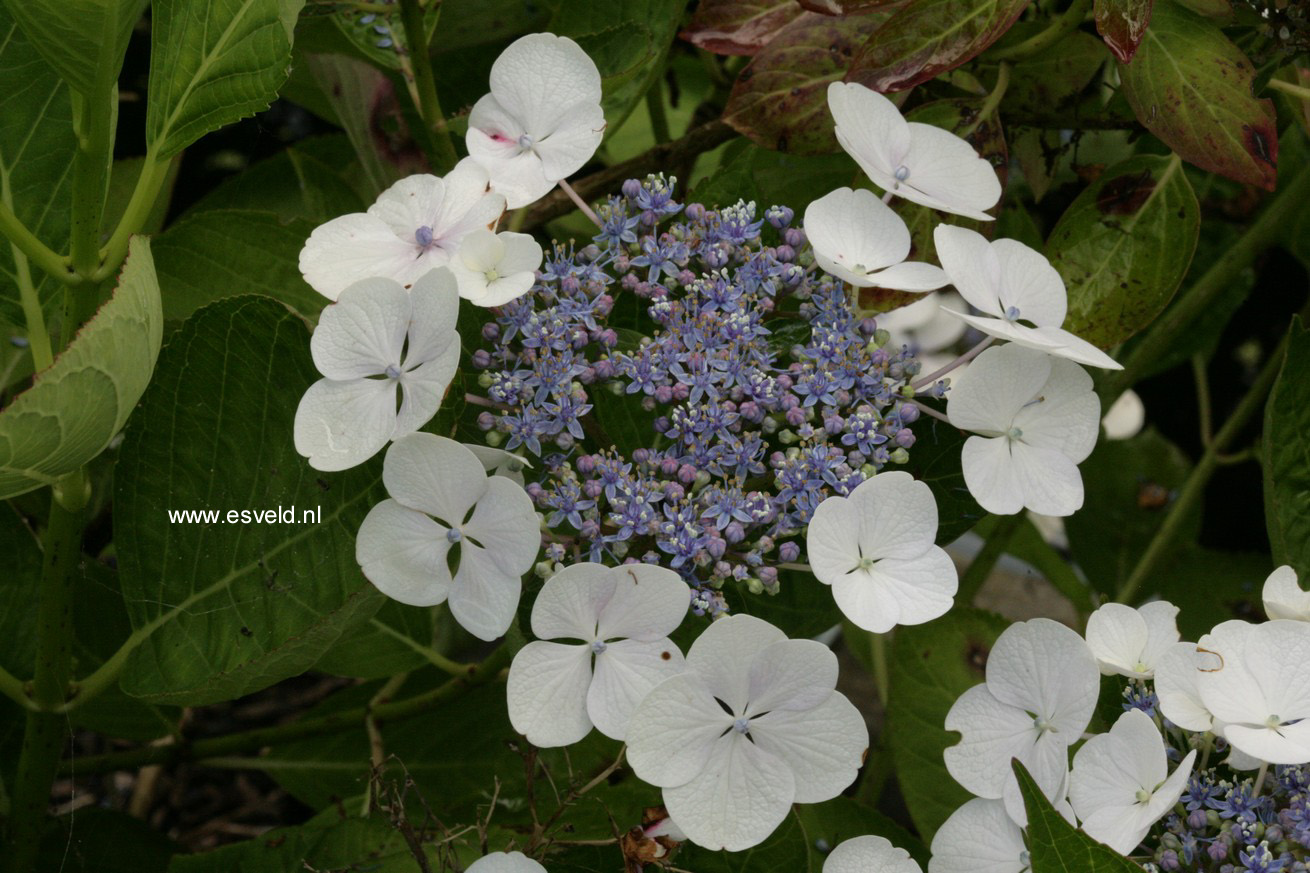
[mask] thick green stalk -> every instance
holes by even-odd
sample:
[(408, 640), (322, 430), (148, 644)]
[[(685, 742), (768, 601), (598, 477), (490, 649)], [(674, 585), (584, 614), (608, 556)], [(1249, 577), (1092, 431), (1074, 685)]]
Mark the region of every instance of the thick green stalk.
[(458, 159), (438, 97), (432, 67), (422, 5), (419, 0), (400, 0), (400, 5), (406, 45), (413, 71), (419, 113), (431, 134), (438, 164), (435, 170), (443, 174), (453, 168)]
[(7, 197), (0, 199), (0, 234), (9, 239), (15, 249), (23, 254), (44, 271), (66, 284), (78, 284), (83, 278), (71, 270), (66, 259), (49, 248), (27, 228), (12, 210)]
[(53, 353), (49, 331), (45, 321), (43, 309), (35, 286), (32, 279), (27, 257), (17, 246), (11, 245), (20, 297), (20, 301), (26, 324), (29, 347), (32, 355), (34, 372), (38, 373), (48, 368), (53, 362)]
[(117, 114), (118, 95), (115, 84), (110, 82), (105, 92), (90, 97), (73, 92), (74, 127), (77, 143), (72, 169), (72, 194), (70, 240), (70, 260), (73, 269), (84, 277), (93, 277), (100, 265), (100, 233), (107, 190)]
[(47, 811), (51, 786), (57, 773), (67, 735), (67, 718), (55, 713), (65, 698), (71, 673), (72, 613), (71, 605), (81, 559), (82, 517), (87, 500), (87, 481), (81, 469), (58, 481), (51, 496), (49, 522), (43, 538), (44, 559), (37, 618), (37, 655), (31, 689), (32, 701), (45, 712), (28, 711), (14, 788), (8, 834), (7, 869), (13, 873), (27, 873), (32, 870)]
[(148, 150), (131, 197), (112, 235), (100, 252), (100, 264), (91, 278), (98, 283), (116, 274), (126, 255), (130, 237), (141, 230), (155, 205), (161, 190), (168, 177), (171, 161), (159, 159), (152, 151)]

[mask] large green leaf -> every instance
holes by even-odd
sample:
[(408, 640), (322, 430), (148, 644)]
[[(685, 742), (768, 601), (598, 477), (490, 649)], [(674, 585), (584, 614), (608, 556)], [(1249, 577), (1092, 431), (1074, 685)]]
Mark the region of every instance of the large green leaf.
[(1302, 581), (1310, 577), (1310, 332), (1297, 317), (1290, 328), (1286, 358), (1265, 410), (1263, 445), (1263, 460), (1266, 521), (1276, 563), (1293, 565)]
[(1218, 25), (1172, 3), (1159, 3), (1132, 64), (1120, 65), (1122, 89), (1140, 122), (1186, 160), (1203, 169), (1271, 190), (1275, 187), (1278, 144), (1275, 114), (1272, 100), (1255, 98), (1252, 93), (1254, 71), (1248, 58), (1222, 33)]
[(1008, 124), (1017, 120), (1026, 121), (1079, 110), (1087, 97), (1088, 87), (1108, 59), (1104, 46), (1090, 34), (1075, 30), (1041, 51), (1016, 61), (1000, 106), (1000, 114)]
[(786, 25), (802, 13), (801, 7), (793, 0), (703, 0), (696, 7), (688, 26), (680, 36), (700, 48), (722, 55), (753, 55), (769, 42)]
[(172, 840), (140, 819), (119, 811), (92, 805), (56, 819), (49, 819), (42, 839), (37, 865), (38, 870), (66, 873), (163, 873), (178, 847)]
[(36, 376), (33, 386), (0, 413), (0, 497), (8, 497), (54, 483), (61, 476), (77, 469), (100, 453), (124, 425), (150, 379), (161, 342), (163, 322), (157, 281), (148, 242), (139, 236), (133, 239), (115, 294), (83, 328), (49, 368)]
[[(124, 691), (151, 700), (194, 704), (234, 698), (296, 674), (313, 665), (344, 632), (369, 619), (384, 599), (363, 577), (355, 561), (354, 538), (366, 512), (386, 495), (380, 484), (380, 458), (341, 474), (318, 474), (294, 451), (291, 427), (300, 395), (317, 377), (309, 352), (309, 334), (301, 318), (266, 297), (248, 296), (219, 301), (194, 314), (161, 353), (158, 373), (126, 434), (115, 480), (115, 528), (122, 587), (137, 642), (121, 679)], [(242, 524), (225, 519), (230, 510), (294, 509), (291, 523)], [(216, 523), (170, 522), (169, 510), (217, 511), (224, 520)]]
[(344, 214), (364, 211), (367, 205), (346, 177), (355, 156), (347, 137), (336, 135), (306, 140), (250, 167), (215, 187), (188, 209), (187, 215), (218, 209), (254, 210), (273, 213), (284, 223), (298, 218), (312, 221), (315, 225)]
[(1095, 0), (1095, 18), (1097, 29), (1106, 43), (1120, 61), (1127, 63), (1131, 62), (1150, 22), (1154, 0)]
[(6, 0), (6, 4), (37, 50), (56, 72), (75, 89), (83, 94), (101, 96), (103, 91), (116, 82), (133, 26), (141, 16), (148, 0)]
[[(69, 185), (75, 145), (69, 91), (44, 61), (9, 14), (7, 6), (0, 6), (0, 81), (7, 84), (0, 92), (0, 198), (37, 237), (55, 251), (65, 250), (69, 237)], [(17, 325), (25, 323), (19, 302), (18, 259), (24, 271), (32, 272), (28, 262), (8, 241), (0, 238), (0, 318)], [(53, 292), (63, 287), (37, 269), (31, 277), (42, 301), (58, 300), (62, 296)]]
[(1106, 846), (1094, 840), (1067, 822), (1054, 808), (1021, 763), (1015, 760), (1013, 766), (1023, 797), (1029, 824), (1027, 833), (1032, 873), (1142, 873), (1142, 868)]
[(208, 132), (268, 107), (288, 74), (294, 25), (304, 0), (155, 0), (152, 9), (152, 43), (146, 142), (157, 159), (169, 158)]
[(984, 667), (993, 642), (1009, 624), (997, 615), (960, 606), (940, 618), (923, 625), (897, 628), (891, 655), (891, 684), (886, 733), (895, 762), (898, 780), (912, 819), (922, 839), (927, 842), (952, 813), (970, 797), (969, 792), (957, 784), (946, 770), (943, 752), (959, 740), (944, 728), (946, 714), (962, 693), (985, 679)]
[(880, 92), (901, 91), (928, 80), (975, 57), (1003, 35), (1029, 4), (1030, 0), (918, 0), (905, 6), (870, 36), (851, 68), (849, 78)]
[(1061, 218), (1047, 240), (1046, 255), (1062, 277), (1068, 290), (1069, 311), (1063, 328), (1105, 349), (1123, 342), (1153, 321), (1169, 302), (1187, 272), (1196, 247), (1200, 228), (1200, 208), (1179, 160), (1165, 157), (1139, 156), (1111, 168), (1078, 196)]

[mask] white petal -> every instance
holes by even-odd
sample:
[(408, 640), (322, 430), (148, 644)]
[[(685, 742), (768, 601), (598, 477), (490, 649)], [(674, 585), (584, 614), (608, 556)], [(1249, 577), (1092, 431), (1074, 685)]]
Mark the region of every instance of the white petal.
[(966, 442), (962, 452), (962, 471), (968, 490), (981, 507), (989, 512), (1000, 515), (1014, 515), (1023, 509), (1025, 498), (1022, 481), (1016, 466), (1011, 460), (1010, 441), (1007, 437), (986, 438), (972, 435)]
[(1149, 716), (1134, 708), (1118, 718), (1109, 732), (1092, 737), (1075, 754), (1070, 782), (1070, 800), (1079, 819), (1085, 821), (1094, 813), (1105, 808), (1134, 806), (1137, 802), (1136, 795), (1139, 790), (1151, 791), (1167, 777), (1167, 766), (1163, 739)]
[(973, 798), (955, 811), (933, 835), (928, 873), (1023, 873), (1030, 868), (1024, 857), (1027, 853), (1022, 831), (1010, 818), (1001, 801)]
[(910, 146), (910, 130), (899, 110), (890, 100), (866, 87), (855, 83), (831, 83), (827, 91), (828, 105), (834, 119), (836, 136), (843, 149), (851, 155), (874, 183), (888, 191), (896, 183), (894, 172), (901, 164)]
[(458, 343), (452, 343), (441, 358), (430, 361), (403, 375), (399, 383), (402, 391), (402, 402), (397, 415), (393, 438), (397, 438), (414, 432), (431, 420), (441, 405), (458, 366), (459, 348)]
[(1231, 723), (1251, 722), (1262, 725), (1270, 714), (1282, 714), (1274, 712), (1265, 698), (1259, 682), (1246, 661), (1246, 650), (1249, 642), (1256, 633), (1256, 626), (1238, 619), (1220, 623), (1208, 634), (1203, 635), (1197, 644), (1197, 651), (1205, 655), (1205, 659), (1198, 659), (1198, 669), (1195, 677), (1197, 689), (1203, 704), (1216, 720)]
[(1176, 725), (1190, 731), (1203, 732), (1211, 730), (1213, 718), (1202, 702), (1197, 686), (1197, 656), (1195, 643), (1180, 642), (1167, 649), (1160, 657), (1155, 666), (1153, 686), (1163, 715)]
[(1148, 631), (1145, 619), (1137, 610), (1123, 604), (1107, 603), (1096, 610), (1088, 619), (1086, 630), (1086, 641), (1098, 661), (1103, 673), (1143, 678), (1146, 674), (1135, 669), (1147, 645)]
[(968, 142), (948, 131), (931, 125), (909, 122), (910, 148), (905, 160), (910, 175), (894, 190), (897, 195), (929, 207), (981, 220), (990, 220), (994, 217), (983, 211), (996, 205), (1002, 193), (1000, 182), (992, 165), (980, 156)]
[(939, 223), (934, 230), (934, 244), (939, 261), (957, 291), (971, 306), (987, 315), (1000, 318), (1006, 312), (1000, 302), (1001, 268), (997, 253), (985, 237), (970, 229)]
[(1061, 277), (1044, 255), (1015, 240), (1002, 238), (990, 243), (1000, 268), (999, 296), (1001, 315), (1005, 314), (1012, 307), (1018, 310), (1020, 318), (1038, 327), (1049, 326), (1058, 328), (1063, 324), (1067, 310), (1067, 292)]
[(1069, 516), (1083, 506), (1084, 488), (1076, 463), (1060, 451), (1031, 445), (1020, 440), (1011, 442), (1010, 449), (1014, 471), (1024, 495), (1024, 506), (1039, 514), (1061, 517)]
[[(1006, 340), (1018, 346), (1043, 352), (1053, 356), (1062, 355), (1066, 341), (1073, 335), (1054, 329), (1037, 329), (1000, 318), (971, 315), (944, 308), (944, 311), (987, 335)], [(1049, 331), (1055, 331), (1053, 336)]]
[(820, 802), (837, 796), (853, 782), (868, 750), (869, 738), (863, 716), (843, 694), (833, 691), (822, 704), (808, 711), (776, 709), (751, 721), (751, 736), (761, 748), (787, 763), (794, 777), (796, 803)]
[(741, 851), (762, 843), (785, 818), (795, 797), (795, 784), (792, 770), (786, 763), (735, 731), (730, 731), (719, 740), (704, 769), (684, 786), (663, 789), (663, 799), (670, 815), (685, 832), (690, 841), (709, 850)]
[(903, 220), (870, 191), (862, 189), (839, 188), (809, 204), (804, 214), (804, 230), (821, 267), (856, 286), (867, 287), (875, 283), (863, 277), (869, 273), (903, 261), (910, 249), (910, 236)]
[(368, 215), (381, 220), (388, 226), (396, 237), (417, 246), (415, 234), (420, 226), (434, 227), (446, 194), (444, 181), (439, 177), (429, 174), (416, 174), (400, 179), (380, 194), (376, 201), (368, 210)]
[(485, 548), (488, 558), (504, 575), (518, 577), (532, 568), (540, 548), (540, 523), (531, 500), (523, 488), (503, 477), (493, 477), (484, 481), (486, 490), (476, 505), (472, 515), (462, 528), (467, 538), (475, 540)]
[(1002, 346), (984, 350), (964, 372), (953, 379), (948, 398), (947, 413), (951, 423), (957, 427), (991, 436), (1007, 432), (1021, 409), (1040, 392), (1051, 376), (1051, 359), (1046, 355), (1016, 346)]
[(409, 325), (406, 364), (446, 359), (453, 351), (457, 358), (459, 349), (459, 336), (456, 330), (459, 300), (455, 279), (449, 268), (437, 268), (419, 278), (413, 285), (409, 294), (412, 306), (412, 315)]
[(1038, 618), (1012, 625), (1001, 634), (989, 655), (986, 670), (987, 687), (1000, 701), (1033, 713), (1049, 721), (1065, 739), (1065, 745), (1071, 744), (1086, 728), (1095, 707), (1100, 685), (1099, 674), (1095, 658), (1082, 637), (1062, 624), (1049, 619)]
[(944, 550), (934, 546), (920, 556), (910, 559), (889, 559), (880, 561), (867, 571), (853, 572), (834, 583), (833, 591), (837, 604), (845, 616), (858, 626), (875, 633), (885, 633), (896, 625), (917, 625), (933, 620), (949, 611), (958, 587), (958, 575), (954, 563)]
[(293, 428), (296, 452), (308, 458), (311, 467), (325, 471), (336, 471), (348, 469), (366, 461), (383, 448), (394, 433), (396, 422), (396, 385), (390, 380), (356, 379), (342, 382), (323, 379), (310, 386), (298, 405)]
[(1102, 422), (1107, 440), (1126, 440), (1140, 432), (1145, 422), (1145, 411), (1143, 402), (1138, 394), (1130, 389), (1123, 392), (1105, 413)]
[(602, 609), (613, 595), (615, 580), (611, 569), (596, 563), (583, 562), (567, 566), (548, 578), (534, 602), (531, 617), (532, 632), (542, 639), (575, 639), (590, 643), (596, 638), (596, 624)]
[(467, 443), (466, 447), (476, 455), (488, 474), (501, 475), (521, 486), (525, 483), (522, 472), (523, 468), (531, 468), (532, 464), (524, 457), (515, 453), (487, 446), (481, 446)]
[(1099, 348), (1083, 339), (1061, 328), (1053, 327), (1038, 327), (1029, 331), (1025, 340), (1035, 347), (1041, 347), (1040, 343), (1046, 343), (1055, 349), (1049, 353), (1077, 363), (1104, 369), (1120, 370), (1124, 367)]
[(719, 707), (712, 692), (694, 672), (686, 672), (664, 680), (646, 695), (633, 713), (627, 729), (628, 761), (637, 777), (653, 785), (666, 788), (684, 785), (704, 770), (715, 750), (715, 744), (724, 731), (732, 727), (732, 718)]
[(524, 35), (505, 49), (494, 62), (490, 75), (490, 90), (505, 111), (521, 121), (527, 132), (539, 135), (552, 129), (567, 110), (578, 103), (599, 105), (602, 95), (600, 74), (591, 58), (571, 39), (546, 33)]
[(976, 796), (1000, 799), (1006, 779), (1011, 775), (1010, 764), (1011, 758), (1027, 759), (1037, 739), (1033, 718), (1021, 709), (1001, 702), (995, 698), (985, 685), (978, 685), (964, 692), (947, 712), (945, 729), (962, 732), (962, 741), (944, 751), (944, 759), (948, 772), (961, 785)]
[(476, 861), (468, 867), (466, 873), (546, 873), (546, 869), (542, 865), (519, 852), (494, 852), (486, 855)]
[(861, 558), (859, 548), (862, 508), (848, 498), (834, 495), (824, 499), (815, 510), (806, 532), (806, 551), (813, 574), (823, 584), (832, 585), (859, 565)]
[(1094, 391), (1091, 377), (1077, 364), (1055, 357), (1050, 362), (1050, 375), (1029, 404), (1017, 412), (1012, 424), (1021, 430), (1023, 443), (1055, 449), (1075, 463), (1081, 463), (1091, 452), (1099, 435), (1100, 402)]
[(1177, 626), (1178, 607), (1166, 601), (1153, 601), (1142, 606), (1138, 610), (1146, 623), (1148, 630), (1147, 644), (1142, 654), (1142, 659), (1152, 674), (1156, 664), (1166, 651), (1179, 642), (1180, 636)]
[(1153, 824), (1168, 813), (1179, 800), (1187, 785), (1195, 764), (1197, 750), (1193, 749), (1183, 759), (1167, 779), (1156, 788), (1152, 795), (1149, 806)]
[(567, 178), (589, 161), (601, 143), (606, 125), (603, 109), (597, 102), (582, 102), (573, 105), (559, 118), (555, 121), (553, 130), (537, 136), (534, 149), (541, 160), (543, 173), (548, 180), (555, 181)]
[(833, 849), (824, 862), (823, 873), (923, 873), (921, 869), (905, 850), (896, 847), (883, 837), (872, 835), (867, 835), (846, 840)]
[(910, 559), (922, 555), (933, 543), (938, 529), (938, 515), (936, 502), (929, 487), (902, 471), (887, 471), (865, 480), (853, 491), (848, 499), (860, 512), (859, 546), (863, 556), (875, 559)]
[(500, 270), (502, 274), (516, 274), (522, 272), (535, 273), (541, 266), (543, 259), (543, 249), (532, 235), (507, 231), (497, 234), (504, 245), (504, 254), (500, 261)]
[(540, 158), (532, 152), (526, 151), (504, 158), (488, 157), (486, 153), (495, 149), (494, 145), (477, 145), (487, 140), (474, 128), (470, 127), (467, 141), (471, 154), (488, 172), (492, 190), (504, 197), (508, 208), (517, 209), (535, 202), (551, 191), (557, 182), (546, 178)]
[(333, 219), (315, 228), (299, 254), (299, 268), (307, 283), (320, 293), (332, 300), (336, 300), (342, 290), (360, 280), (378, 277), (387, 277), (405, 284), (420, 251), (412, 237), (401, 240), (381, 218), (364, 213), (354, 213)]
[(836, 685), (838, 671), (837, 658), (828, 647), (814, 640), (793, 640), (788, 639), (771, 644), (753, 657), (750, 665), (747, 715), (756, 716), (776, 710), (810, 711), (828, 699)]
[(481, 465), (471, 451), (453, 440), (426, 433), (414, 433), (397, 439), (387, 452), (384, 464), (383, 479), (389, 494), (403, 505), (429, 513), (443, 521), (447, 527), (459, 526), (470, 508), (487, 492), (487, 479)]
[(348, 380), (380, 375), (390, 366), (399, 366), (412, 311), (409, 295), (400, 284), (387, 278), (376, 277), (357, 282), (342, 291), (336, 302), (325, 307), (311, 339), (311, 352), (316, 366), (323, 375), (333, 380)]
[(1121, 855), (1129, 855), (1140, 843), (1150, 829), (1146, 807), (1141, 805), (1115, 805), (1101, 808), (1092, 813), (1082, 821), (1082, 829), (1089, 837), (1108, 846)]
[(671, 634), (681, 623), (690, 605), (690, 589), (677, 573), (662, 567), (635, 562), (610, 569), (610, 577), (614, 579), (613, 594), (599, 614), (596, 634), (600, 639), (625, 638), (649, 641), (659, 640)]
[(856, 284), (866, 287), (872, 286), (916, 292), (935, 290), (950, 283), (946, 275), (938, 266), (917, 262), (903, 262), (889, 267), (883, 270), (869, 273), (865, 282)]
[[(1066, 799), (1069, 772), (1068, 761), (1068, 745), (1059, 734), (1048, 732), (1040, 735), (1028, 752), (1019, 759), (1027, 769), (1042, 793), (1062, 816), (1073, 824), (1074, 818), (1072, 810)], [(1008, 815), (1014, 823), (1022, 827), (1027, 827), (1027, 817), (1026, 806), (1015, 774), (1011, 771), (1005, 780), (1002, 791), (1002, 801)]]
[(366, 578), (385, 595), (402, 603), (417, 606), (430, 606), (446, 601), (452, 580), (447, 565), (448, 542), (445, 529), (421, 513), (407, 508), (389, 498), (373, 507), (362, 523), (356, 541), (356, 558)]
[(694, 642), (687, 654), (688, 669), (700, 677), (713, 695), (726, 703), (738, 714), (742, 713), (748, 701), (751, 663), (756, 655), (770, 645), (786, 639), (784, 632), (767, 622), (746, 614), (736, 614), (713, 622)]
[(1286, 722), (1310, 717), (1310, 671), (1305, 668), (1310, 662), (1310, 624), (1293, 620), (1273, 620), (1257, 626), (1247, 641), (1242, 655), (1245, 665), (1259, 686), (1268, 705)]
[(467, 158), (458, 163), (444, 179), (445, 192), (433, 225), (433, 250), (446, 251), (446, 260), (455, 257), (465, 236), (474, 231), (488, 228), (499, 220), (506, 207), (504, 195), (488, 192), (490, 181), (486, 169), (471, 159)]
[(489, 641), (497, 639), (503, 635), (513, 621), (521, 593), (521, 572), (516, 574), (505, 573), (496, 549), (479, 549), (465, 541), (461, 550), (459, 565), (452, 582), (449, 597), (449, 606), (452, 616), (467, 631), (482, 640)]
[(471, 270), (484, 273), (497, 267), (504, 256), (505, 246), (497, 234), (483, 227), (472, 231), (463, 238), (455, 261)]
[(1262, 598), (1268, 618), (1310, 621), (1310, 593), (1300, 588), (1295, 570), (1290, 565), (1283, 565), (1273, 571), (1264, 584)]
[(1233, 748), (1261, 761), (1286, 765), (1310, 763), (1310, 721), (1302, 721), (1292, 725), (1283, 725), (1277, 728), (1261, 726), (1230, 724), (1224, 726), (1224, 736)]
[(676, 646), (666, 638), (652, 641), (622, 640), (610, 643), (595, 659), (595, 676), (587, 695), (587, 710), (592, 721), (602, 733), (614, 739), (623, 740), (633, 713), (647, 694), (664, 680), (681, 672), (685, 666), (684, 658)]
[(515, 729), (537, 747), (553, 747), (569, 745), (580, 740), (590, 732), (592, 725), (587, 713), (587, 694), (592, 679), (590, 650), (588, 646), (537, 641), (529, 643), (515, 655), (508, 675), (506, 695), (510, 720)]

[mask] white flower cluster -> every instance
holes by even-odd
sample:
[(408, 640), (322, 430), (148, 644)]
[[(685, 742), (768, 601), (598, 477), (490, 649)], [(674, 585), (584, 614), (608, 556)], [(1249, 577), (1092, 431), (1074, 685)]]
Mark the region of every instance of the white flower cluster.
[[(1219, 737), (1231, 746), (1227, 765), (1238, 770), (1310, 762), (1310, 689), (1303, 666), (1310, 660), (1310, 592), (1301, 591), (1291, 567), (1281, 567), (1268, 578), (1263, 592), (1269, 622), (1225, 621), (1195, 643), (1180, 642), (1175, 605), (1157, 601), (1137, 608), (1106, 603), (1089, 618), (1085, 639), (1059, 623), (1040, 618), (1010, 626), (998, 639), (987, 660), (985, 682), (963, 693), (948, 713), (944, 726), (961, 733), (962, 741), (946, 750), (945, 761), (949, 773), (976, 797), (958, 809), (934, 836), (929, 873), (964, 873), (984, 869), (998, 873), (1022, 873), (1030, 868), (1022, 831), (1028, 822), (1010, 760), (1022, 762), (1054, 807), (1093, 838), (1126, 855), (1134, 850), (1156, 823), (1175, 807), (1192, 773), (1199, 747), (1207, 748)], [(1144, 707), (1128, 708), (1105, 733), (1087, 736), (1100, 689), (1100, 674), (1124, 676), (1134, 683), (1144, 701), (1154, 692), (1159, 712), (1153, 718)], [(1162, 730), (1191, 732), (1190, 749), (1170, 773), (1168, 745)]]

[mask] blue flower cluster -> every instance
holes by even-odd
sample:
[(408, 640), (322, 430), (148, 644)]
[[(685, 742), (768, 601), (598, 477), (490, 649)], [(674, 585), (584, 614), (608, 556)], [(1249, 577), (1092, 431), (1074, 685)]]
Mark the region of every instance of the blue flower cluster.
[(527, 486), (557, 541), (579, 560), (657, 562), (678, 570), (694, 586), (696, 611), (716, 613), (726, 607), (721, 588), (734, 579), (753, 592), (778, 591), (780, 566), (800, 560), (803, 531), (818, 504), (830, 494), (846, 494), (887, 463), (904, 463), (915, 438), (909, 427), (919, 416), (908, 384), (920, 369), (910, 350), (884, 348), (887, 335), (853, 309), (842, 284), (817, 269), (802, 230), (792, 226), (792, 209), (774, 206), (759, 215), (753, 202), (716, 209), (674, 201), (674, 179), (630, 180), (597, 211), (603, 226), (590, 245), (555, 245), (532, 292), (501, 308), (481, 333), (487, 345), (472, 356), (490, 408), (478, 418), (489, 443), (542, 457), (539, 478)]

